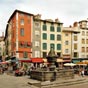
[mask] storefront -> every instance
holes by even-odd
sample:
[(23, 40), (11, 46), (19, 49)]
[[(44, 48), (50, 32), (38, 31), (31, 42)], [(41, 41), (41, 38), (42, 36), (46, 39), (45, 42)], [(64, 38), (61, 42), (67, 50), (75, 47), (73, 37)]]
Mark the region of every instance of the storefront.
[(88, 60), (88, 58), (73, 58), (71, 62), (75, 63), (84, 61), (85, 59), (85, 61)]
[(63, 55), (63, 63), (68, 63), (69, 62), (70, 64), (71, 60), (71, 56), (69, 55)]
[(43, 58), (31, 58), (31, 63), (32, 61), (33, 66), (37, 68), (38, 67), (42, 67), (40, 65), (44, 62)]

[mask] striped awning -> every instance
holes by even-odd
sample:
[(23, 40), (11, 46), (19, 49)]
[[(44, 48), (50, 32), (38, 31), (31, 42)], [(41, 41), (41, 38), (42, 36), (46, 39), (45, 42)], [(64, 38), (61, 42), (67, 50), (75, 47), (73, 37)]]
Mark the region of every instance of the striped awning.
[(64, 60), (62, 59), (57, 59), (57, 62), (64, 62)]

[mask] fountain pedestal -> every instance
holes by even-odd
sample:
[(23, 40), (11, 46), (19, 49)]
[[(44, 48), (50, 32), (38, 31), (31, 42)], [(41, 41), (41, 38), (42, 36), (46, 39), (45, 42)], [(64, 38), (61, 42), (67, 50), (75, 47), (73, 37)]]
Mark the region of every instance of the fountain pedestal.
[(40, 69), (42, 70), (37, 70), (39, 69), (31, 71), (30, 77), (33, 79), (36, 79), (40, 81), (55, 81), (57, 79), (63, 79), (64, 77), (64, 79), (68, 78), (66, 79), (70, 78), (74, 78), (74, 71), (71, 69), (67, 70), (69, 69), (65, 69), (59, 70), (57, 72), (56, 68), (55, 63), (57, 59), (57, 55), (55, 55), (55, 52), (53, 48), (51, 46), (50, 52), (49, 52), (47, 57), (46, 57), (49, 64), (49, 70), (45, 70), (47, 71)]
[(47, 58), (46, 56), (48, 63), (49, 61), (50, 66), (49, 67), (50, 71), (55, 71), (56, 69), (55, 63), (56, 61), (57, 55), (55, 55), (55, 52), (52, 46), (50, 51), (50, 53), (49, 51)]

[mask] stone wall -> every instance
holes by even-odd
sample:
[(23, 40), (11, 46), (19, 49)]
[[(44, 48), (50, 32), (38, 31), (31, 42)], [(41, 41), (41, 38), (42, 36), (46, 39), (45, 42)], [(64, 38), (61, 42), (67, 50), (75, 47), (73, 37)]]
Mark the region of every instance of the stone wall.
[(65, 70), (53, 71), (31, 71), (30, 77), (33, 79), (34, 79), (41, 81), (52, 81), (62, 79), (68, 79), (68, 78), (70, 79), (74, 78), (74, 71), (71, 69), (67, 69), (69, 70)]

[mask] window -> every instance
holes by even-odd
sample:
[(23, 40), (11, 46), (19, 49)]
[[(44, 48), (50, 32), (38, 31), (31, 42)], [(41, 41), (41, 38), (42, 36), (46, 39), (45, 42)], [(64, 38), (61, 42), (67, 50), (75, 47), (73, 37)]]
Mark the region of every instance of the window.
[(39, 36), (39, 31), (35, 31), (35, 35), (38, 36)]
[(76, 52), (74, 52), (74, 57), (77, 57), (78, 55), (78, 53)]
[(55, 35), (54, 34), (50, 34), (50, 40), (55, 40)]
[(35, 22), (34, 26), (35, 24), (35, 28), (40, 28), (40, 23), (39, 22)]
[(86, 39), (86, 44), (88, 44), (88, 39)]
[(69, 43), (69, 41), (65, 41), (65, 45), (68, 45)]
[(43, 50), (46, 50), (47, 48), (47, 43), (43, 43)]
[(21, 13), (20, 16), (23, 17), (24, 17), (24, 14)]
[(77, 50), (77, 44), (74, 44), (74, 49)]
[(24, 36), (24, 28), (21, 28), (20, 31), (20, 35), (23, 36)]
[(54, 50), (55, 48), (55, 46), (52, 42), (50, 45), (50, 49), (52, 47)]
[(88, 36), (88, 32), (86, 32), (86, 36)]
[(39, 41), (35, 41), (35, 46), (38, 47), (39, 45)]
[(52, 24), (50, 27), (50, 31), (53, 32), (54, 32), (54, 26)]
[(47, 40), (45, 39), (47, 39), (47, 34), (45, 33), (43, 33), (43, 39)]
[(61, 35), (57, 35), (57, 40), (61, 40)]
[(23, 55), (24, 58), (27, 58), (28, 57), (28, 53), (26, 52), (24, 52)]
[(67, 32), (65, 35), (66, 36), (68, 36)]
[(43, 58), (46, 58), (47, 54), (47, 52), (43, 52)]
[(57, 32), (61, 32), (61, 27), (57, 27)]
[(43, 26), (43, 31), (46, 31), (47, 29), (47, 27), (45, 23)]
[(85, 35), (85, 33), (86, 32), (82, 31), (82, 35)]
[(74, 36), (74, 41), (77, 41), (77, 36)]
[(88, 47), (86, 47), (86, 51), (88, 54)]
[(82, 39), (82, 44), (85, 44), (85, 39)]
[(61, 50), (61, 44), (57, 44), (57, 50)]
[(24, 19), (21, 19), (20, 22), (21, 25), (24, 25)]
[(40, 51), (35, 51), (35, 57), (40, 57)]
[(68, 53), (70, 51), (67, 49), (65, 49), (65, 53)]
[(82, 47), (82, 52), (85, 52), (85, 47)]

